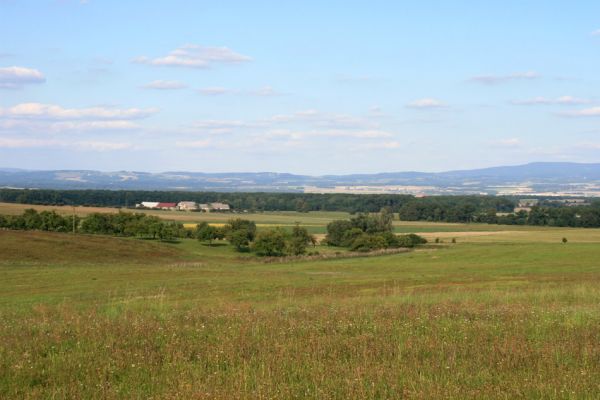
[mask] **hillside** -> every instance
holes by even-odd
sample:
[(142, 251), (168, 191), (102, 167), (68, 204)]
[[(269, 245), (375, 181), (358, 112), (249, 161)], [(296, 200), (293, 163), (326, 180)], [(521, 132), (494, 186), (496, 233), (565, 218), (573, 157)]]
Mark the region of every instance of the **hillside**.
[(600, 187), (600, 164), (560, 163), (545, 163), (541, 162), (515, 166), (504, 166), (480, 169), (439, 172), (396, 172), (372, 174), (333, 175), (313, 176), (266, 172), (226, 173), (209, 173), (180, 171), (156, 173), (128, 171), (105, 172), (89, 170), (61, 170), (43, 171), (8, 169), (0, 169), (0, 187), (74, 189), (183, 190), (297, 192), (308, 191), (323, 192), (338, 188), (352, 192), (369, 190), (361, 187), (372, 187), (371, 191), (434, 194), (496, 194), (504, 187), (517, 187), (519, 191), (562, 193), (567, 192), (578, 195), (592, 192)]

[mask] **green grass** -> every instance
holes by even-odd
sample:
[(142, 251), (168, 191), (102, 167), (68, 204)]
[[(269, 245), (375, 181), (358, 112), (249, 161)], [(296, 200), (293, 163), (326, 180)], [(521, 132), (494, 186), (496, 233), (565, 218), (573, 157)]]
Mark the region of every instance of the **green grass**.
[[(229, 246), (205, 246), (189, 239), (170, 245), (130, 239), (0, 231), (0, 398), (311, 398), (315, 399), (432, 398), (478, 399), (485, 398), (600, 398), (600, 230), (533, 228), (483, 226), (474, 230), (472, 225), (398, 223), (402, 229), (444, 236), (445, 243), (397, 255), (266, 264), (252, 255), (233, 252)], [(131, 252), (109, 250), (123, 246)], [(564, 236), (570, 239), (566, 245), (559, 241)], [(321, 225), (334, 216), (326, 215)], [(448, 243), (456, 235), (457, 244)]]

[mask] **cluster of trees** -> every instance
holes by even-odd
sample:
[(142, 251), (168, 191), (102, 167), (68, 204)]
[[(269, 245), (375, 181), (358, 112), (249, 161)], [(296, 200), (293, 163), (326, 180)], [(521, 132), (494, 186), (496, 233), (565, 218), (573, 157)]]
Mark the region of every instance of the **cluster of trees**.
[(155, 239), (168, 240), (177, 238), (190, 237), (191, 233), (183, 227), (181, 223), (163, 221), (156, 217), (138, 213), (119, 212), (114, 214), (102, 213), (94, 213), (82, 218), (75, 216), (63, 216), (53, 211), (45, 211), (39, 212), (34, 209), (26, 209), (22, 215), (12, 216), (0, 216), (0, 228), (19, 230), (34, 230), (64, 232), (73, 231), (83, 233), (119, 236), (143, 237)]
[(261, 256), (269, 256), (300, 255), (305, 254), (309, 245), (316, 245), (316, 238), (308, 233), (306, 229), (296, 224), (290, 233), (279, 227), (272, 229), (262, 230), (257, 233), (256, 224), (252, 221), (238, 218), (230, 220), (224, 227), (218, 227), (212, 226), (205, 222), (199, 223), (195, 231), (195, 237), (199, 240), (211, 244), (215, 240), (227, 239), (232, 246), (238, 251), (243, 252), (252, 251)]
[(325, 239), (326, 243), (332, 246), (346, 247), (353, 251), (365, 252), (380, 249), (407, 247), (413, 247), (417, 245), (427, 243), (426, 239), (414, 234), (404, 235), (394, 235), (392, 226), (393, 216), (392, 210), (384, 209), (376, 215), (365, 214), (361, 214), (348, 220), (339, 220), (333, 221), (327, 225), (327, 235)]
[(56, 213), (55, 211), (46, 211), (38, 212), (34, 209), (26, 209), (22, 215), (8, 216), (0, 215), (0, 228), (19, 230), (35, 230), (61, 232), (72, 231), (74, 226), (76, 230), (80, 220), (77, 216), (65, 217)]

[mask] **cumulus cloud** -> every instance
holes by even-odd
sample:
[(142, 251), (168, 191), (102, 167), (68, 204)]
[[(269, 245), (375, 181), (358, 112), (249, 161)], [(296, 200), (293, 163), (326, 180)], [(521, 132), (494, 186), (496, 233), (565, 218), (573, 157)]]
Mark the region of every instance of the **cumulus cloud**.
[(0, 108), (0, 117), (5, 117), (19, 119), (35, 119), (58, 120), (130, 120), (146, 118), (158, 112), (157, 108), (149, 108), (145, 109), (133, 108), (124, 109), (104, 107), (78, 108), (64, 108), (58, 105), (37, 103), (22, 103), (12, 107), (4, 108)]
[(250, 57), (237, 53), (226, 47), (208, 47), (192, 44), (187, 44), (172, 51), (165, 56), (156, 58), (150, 58), (146, 56), (141, 56), (134, 59), (134, 63), (151, 65), (156, 66), (163, 66), (180, 67), (204, 69), (209, 68), (217, 64), (238, 64), (251, 61)]
[(519, 72), (506, 75), (483, 75), (475, 76), (469, 79), (472, 82), (488, 85), (492, 85), (506, 83), (513, 81), (528, 80), (534, 80), (540, 78), (540, 76), (537, 72), (530, 71), (526, 72)]
[(409, 108), (422, 109), (438, 109), (447, 107), (446, 104), (437, 99), (431, 98), (424, 98), (420, 99), (410, 102), (405, 106)]
[(142, 86), (142, 88), (146, 89), (163, 90), (174, 90), (183, 89), (188, 86), (184, 83), (179, 81), (161, 80), (155, 80)]
[(39, 84), (44, 83), (46, 79), (40, 71), (33, 69), (15, 66), (0, 68), (0, 88), (5, 89), (18, 89), (22, 88), (26, 85), (33, 84)]
[(577, 105), (586, 104), (590, 103), (590, 100), (571, 96), (563, 96), (555, 98), (538, 97), (522, 100), (515, 100), (510, 103), (518, 105)]
[(588, 108), (574, 111), (564, 112), (560, 113), (560, 115), (572, 117), (600, 117), (600, 107), (590, 107), (592, 108)]

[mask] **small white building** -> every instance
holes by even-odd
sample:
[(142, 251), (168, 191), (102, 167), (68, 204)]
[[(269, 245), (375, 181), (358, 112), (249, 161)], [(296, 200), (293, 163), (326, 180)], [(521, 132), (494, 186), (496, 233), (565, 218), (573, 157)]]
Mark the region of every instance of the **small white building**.
[(190, 201), (182, 201), (177, 204), (177, 206), (178, 210), (183, 211), (193, 211), (198, 210), (198, 205), (196, 202)]
[(136, 205), (137, 208), (143, 208), (154, 209), (159, 208), (159, 202), (141, 202), (141, 203)]

